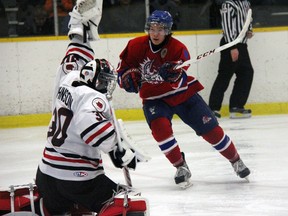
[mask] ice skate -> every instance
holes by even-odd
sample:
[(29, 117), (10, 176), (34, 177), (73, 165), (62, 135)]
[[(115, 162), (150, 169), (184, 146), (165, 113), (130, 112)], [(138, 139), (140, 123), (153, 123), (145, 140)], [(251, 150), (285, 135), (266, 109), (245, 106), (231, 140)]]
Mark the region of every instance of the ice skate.
[(185, 160), (185, 156), (183, 152), (182, 154), (183, 158), (184, 161), (182, 166), (177, 167), (177, 170), (174, 179), (176, 184), (180, 186), (183, 189), (185, 189), (191, 186), (192, 186), (192, 182), (190, 181), (191, 175), (191, 173), (187, 164)]
[(221, 118), (221, 115), (219, 111), (215, 110), (212, 111), (215, 116), (215, 117), (220, 118)]
[(70, 38), (74, 35), (79, 35), (86, 39), (86, 36), (90, 41), (99, 40), (98, 30), (98, 26), (100, 22), (102, 15), (102, 6), (103, 0), (77, 0), (76, 5), (73, 9), (73, 11), (69, 13), (70, 17), (69, 26), (70, 31), (69, 29), (68, 35)]
[(245, 178), (249, 183), (248, 175), (249, 177), (250, 171), (246, 166), (240, 158), (239, 160), (233, 163), (232, 164), (233, 167), (235, 172), (236, 172), (236, 174), (241, 178)]
[(249, 109), (241, 108), (233, 107), (235, 108), (230, 108), (230, 118), (233, 119), (246, 118), (250, 118), (251, 116), (252, 111)]

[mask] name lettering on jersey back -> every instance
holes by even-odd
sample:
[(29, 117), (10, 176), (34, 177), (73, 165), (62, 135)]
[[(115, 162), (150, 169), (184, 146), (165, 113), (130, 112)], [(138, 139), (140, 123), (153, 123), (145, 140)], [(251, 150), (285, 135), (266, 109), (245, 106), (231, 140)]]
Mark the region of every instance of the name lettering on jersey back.
[(59, 87), (58, 92), (56, 98), (60, 100), (70, 109), (71, 109), (71, 105), (73, 101), (73, 99), (71, 94), (67, 88), (63, 87)]

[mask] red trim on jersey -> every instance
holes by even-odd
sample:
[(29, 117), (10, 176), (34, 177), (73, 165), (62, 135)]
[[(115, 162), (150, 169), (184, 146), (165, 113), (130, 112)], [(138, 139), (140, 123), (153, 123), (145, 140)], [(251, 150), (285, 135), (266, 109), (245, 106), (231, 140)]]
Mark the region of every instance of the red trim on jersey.
[(182, 87), (178, 90), (172, 89), (170, 85), (166, 83), (163, 83), (163, 86), (156, 88), (155, 89), (156, 85), (154, 87), (150, 84), (143, 85), (140, 90), (140, 96), (142, 99), (144, 104), (145, 100), (158, 99), (165, 101), (169, 106), (174, 106), (178, 105), (182, 103), (195, 94), (200, 91), (204, 88), (200, 82), (196, 79), (194, 77), (188, 76), (186, 86)]
[(112, 126), (110, 122), (108, 122), (108, 123), (98, 130), (97, 129), (96, 133), (92, 134), (85, 142), (87, 144), (89, 144), (94, 138), (100, 134), (101, 134), (107, 129)]
[[(168, 42), (158, 51), (153, 51), (149, 45), (149, 35), (138, 37), (130, 40), (120, 55), (120, 61), (117, 70), (121, 79), (121, 73), (130, 68), (137, 68), (141, 71), (142, 75), (159, 75), (159, 68), (166, 62), (173, 62), (181, 60), (183, 61), (190, 59), (190, 55), (186, 46), (181, 42), (173, 37), (169, 37)], [(143, 82), (140, 90), (139, 95), (143, 102), (146, 100), (162, 100), (172, 107), (182, 103), (195, 94), (204, 88), (198, 80), (192, 76), (187, 76), (187, 78), (182, 79), (177, 82), (172, 84), (167, 82)], [(188, 66), (183, 68), (186, 72)]]
[(77, 48), (73, 48), (69, 49), (66, 53), (67, 56), (68, 54), (69, 53), (75, 51), (79, 52), (87, 56), (88, 58), (93, 59), (94, 58), (93, 55), (92, 55), (89, 53), (81, 49)]
[(98, 164), (94, 164), (90, 162), (92, 161), (85, 161), (84, 159), (80, 160), (82, 159), (69, 159), (62, 157), (54, 156), (46, 154), (46, 150), (44, 150), (43, 154), (44, 158), (56, 161), (72, 162), (75, 163), (90, 164), (94, 166), (94, 167), (98, 167), (100, 163), (101, 165), (102, 161), (103, 160), (99, 160), (99, 163)]

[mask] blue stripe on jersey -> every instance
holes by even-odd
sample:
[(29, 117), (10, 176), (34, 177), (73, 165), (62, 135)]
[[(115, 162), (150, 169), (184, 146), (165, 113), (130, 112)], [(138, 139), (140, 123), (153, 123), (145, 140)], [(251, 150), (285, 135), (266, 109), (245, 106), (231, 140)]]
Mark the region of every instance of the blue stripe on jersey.
[(222, 140), (218, 143), (212, 146), (216, 149), (216, 150), (220, 152), (224, 150), (229, 146), (231, 142), (230, 143), (230, 138), (226, 135), (225, 135)]

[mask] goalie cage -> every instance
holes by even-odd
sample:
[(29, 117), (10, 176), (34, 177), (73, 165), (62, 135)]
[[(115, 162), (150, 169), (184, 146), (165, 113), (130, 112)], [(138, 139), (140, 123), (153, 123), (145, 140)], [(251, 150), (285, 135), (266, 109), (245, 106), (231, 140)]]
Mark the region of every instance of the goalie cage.
[[(8, 190), (0, 190), (0, 215), (7, 216), (52, 216), (48, 212), (43, 205), (43, 201), (38, 192), (38, 188), (35, 184), (29, 183), (30, 184), (16, 185), (11, 185)], [(118, 194), (106, 203), (99, 214), (90, 211), (80, 206), (76, 205), (70, 211), (63, 215), (70, 216), (118, 216), (122, 215), (131, 216), (148, 216), (150, 215), (148, 206), (148, 202), (145, 198), (141, 197), (139, 192), (132, 196), (131, 191), (125, 191)]]
[(29, 215), (33, 216), (38, 214), (35, 213), (35, 203), (40, 201), (40, 197), (37, 188), (35, 184), (29, 183), (31, 184), (17, 185), (11, 185), (8, 190), (4, 191), (0, 190), (0, 215)]

